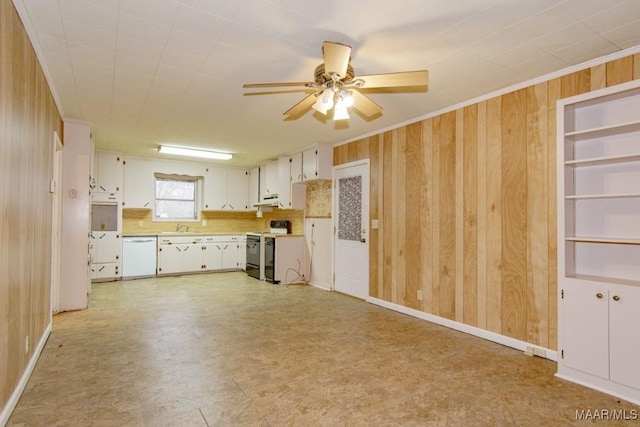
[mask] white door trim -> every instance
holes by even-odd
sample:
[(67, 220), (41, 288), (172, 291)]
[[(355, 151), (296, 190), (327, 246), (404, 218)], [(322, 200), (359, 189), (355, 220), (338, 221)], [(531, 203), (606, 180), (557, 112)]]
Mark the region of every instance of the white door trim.
[[(370, 205), (370, 159), (363, 159), (334, 166), (332, 172), (332, 181), (333, 185), (332, 198), (332, 223), (333, 227), (332, 248), (332, 262), (331, 269), (332, 273), (331, 290), (335, 291), (335, 263), (337, 234), (336, 231), (337, 230), (338, 214), (336, 206), (336, 172), (340, 170), (358, 166), (366, 166), (367, 193), (366, 198)], [(367, 267), (365, 272), (367, 287), (369, 286), (369, 270), (370, 230), (370, 206), (368, 207), (369, 214), (367, 219), (366, 217), (367, 225), (366, 250), (367, 250)], [(369, 293), (367, 290), (367, 296)]]
[(50, 289), (50, 322), (52, 314), (60, 311), (60, 277), (61, 255), (62, 202), (62, 193), (63, 145), (58, 133), (54, 130), (53, 143), (53, 160), (52, 177), (50, 183), (50, 190), (52, 193), (52, 198), (51, 211), (52, 215), (51, 234), (51, 266)]

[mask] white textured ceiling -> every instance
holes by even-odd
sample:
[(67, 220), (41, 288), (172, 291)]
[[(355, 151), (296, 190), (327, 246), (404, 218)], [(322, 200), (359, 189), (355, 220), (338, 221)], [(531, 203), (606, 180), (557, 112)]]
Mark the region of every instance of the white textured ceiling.
[[(127, 155), (156, 157), (158, 143), (208, 148), (234, 153), (233, 165), (251, 166), (284, 153), (297, 151), (314, 143), (334, 143), (348, 140), (532, 78), (640, 44), (640, 0), (397, 0), (391, 1), (347, 0), (14, 0), (41, 60), (63, 115), (93, 122), (96, 148), (123, 152)], [(381, 116), (369, 121), (352, 112), (349, 122), (335, 122), (311, 110), (296, 120), (284, 120), (283, 113), (306, 95), (305, 91), (288, 89), (270, 95), (242, 89), (242, 83), (265, 82), (312, 81), (314, 68), (322, 62), (321, 44), (325, 40), (352, 45), (352, 64), (357, 75), (426, 69), (430, 72), (429, 92), (405, 93), (375, 93), (369, 96), (384, 108)]]

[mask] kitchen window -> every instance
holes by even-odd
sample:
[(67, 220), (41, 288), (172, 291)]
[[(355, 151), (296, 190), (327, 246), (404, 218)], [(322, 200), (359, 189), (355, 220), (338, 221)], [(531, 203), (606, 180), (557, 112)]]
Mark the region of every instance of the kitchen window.
[(199, 178), (187, 176), (171, 176), (156, 174), (155, 187), (155, 218), (161, 220), (193, 220), (197, 219), (198, 210), (197, 207), (197, 193)]

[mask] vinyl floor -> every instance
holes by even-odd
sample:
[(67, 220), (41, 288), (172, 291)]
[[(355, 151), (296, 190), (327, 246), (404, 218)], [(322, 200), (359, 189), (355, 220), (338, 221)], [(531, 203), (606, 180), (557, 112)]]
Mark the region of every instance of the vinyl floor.
[(94, 284), (88, 310), (64, 313), (54, 317), (52, 333), (22, 397), (7, 426), (463, 426), (495, 426), (638, 425), (638, 420), (579, 420), (576, 414), (605, 410), (625, 411), (629, 419), (638, 407), (596, 391), (554, 377), (556, 363), (398, 313), (350, 297), (304, 285), (272, 285), (236, 272), (146, 279)]

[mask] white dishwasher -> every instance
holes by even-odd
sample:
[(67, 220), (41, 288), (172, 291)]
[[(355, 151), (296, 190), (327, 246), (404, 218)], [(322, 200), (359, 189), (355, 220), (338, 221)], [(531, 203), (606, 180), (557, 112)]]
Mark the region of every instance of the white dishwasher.
[(130, 236), (123, 238), (122, 271), (122, 279), (127, 279), (145, 277), (152, 277), (156, 275), (157, 236)]

